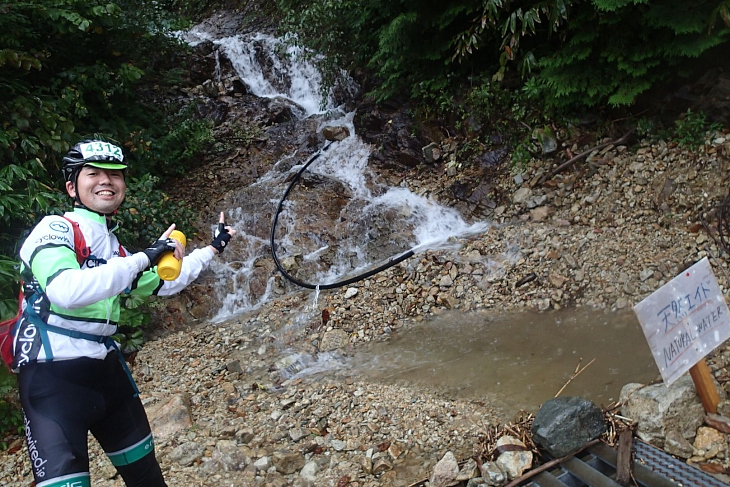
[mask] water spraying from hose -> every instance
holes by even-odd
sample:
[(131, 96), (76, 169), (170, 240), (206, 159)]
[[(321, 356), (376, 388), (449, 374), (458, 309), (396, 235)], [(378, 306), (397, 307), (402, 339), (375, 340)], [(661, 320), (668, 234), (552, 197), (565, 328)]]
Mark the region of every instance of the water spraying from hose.
[(367, 271), (356, 276), (332, 283), (326, 284), (310, 284), (295, 278), (288, 273), (283, 267), (276, 253), (275, 237), (279, 214), (281, 213), (284, 204), (289, 194), (299, 180), (301, 176), (307, 169), (322, 153), (328, 149), (332, 142), (330, 142), (324, 147), (310, 158), (296, 173), (286, 190), (278, 205), (273, 218), (270, 240), (270, 245), (272, 257), (279, 272), (287, 279), (298, 286), (319, 291), (322, 289), (333, 289), (346, 286), (370, 277), (398, 264), (414, 255), (414, 251), (410, 250), (394, 258), (372, 270)]

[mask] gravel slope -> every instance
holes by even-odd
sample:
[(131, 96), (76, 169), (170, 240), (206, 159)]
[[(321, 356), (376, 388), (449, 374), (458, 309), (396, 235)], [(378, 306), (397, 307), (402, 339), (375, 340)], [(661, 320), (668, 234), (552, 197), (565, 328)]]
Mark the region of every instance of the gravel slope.
[[(452, 199), (443, 190), (451, 181), (442, 170), (407, 181), (413, 190), (454, 206), (475, 219), (488, 218), (495, 223), (485, 235), (464, 241), (458, 253), (440, 251), (424, 253), (355, 286), (357, 293), (344, 289), (321, 294), (316, 312), (304, 308), (312, 303), (308, 294), (291, 295), (271, 302), (258, 311), (225, 323), (172, 333), (147, 344), (137, 357), (134, 374), (148, 406), (172, 395), (184, 393), (189, 397), (194, 426), (157, 442), (157, 450), (169, 485), (297, 485), (350, 486), (410, 485), (428, 476), (432, 467), (449, 450), (461, 460), (472, 455), (490, 426), (497, 422), (494, 409), (480, 401), (457, 399), (415, 386), (374, 384), (354, 379), (286, 380), (280, 349), (282, 343), (313, 353), (334, 348), (353, 350), (368, 342), (383, 339), (430, 316), (451, 309), (464, 311), (522, 309), (546, 310), (581, 306), (611, 309), (628, 309), (694, 261), (709, 255), (718, 279), (727, 290), (727, 256), (702, 227), (703, 215), (712, 227), (716, 220), (713, 210), (728, 192), (730, 137), (709, 133), (705, 147), (693, 152), (664, 142), (642, 142), (636, 147), (608, 147), (541, 185), (536, 183), (550, 169), (540, 161), (522, 171), (522, 191), (514, 182), (515, 174), (505, 170), (490, 183), (503, 198), (497, 205), (482, 206)], [(13, 453), (1, 452), (0, 486), (24, 486), (32, 483), (25, 448), (16, 443)], [(92, 478), (96, 486), (123, 486), (93, 441)], [(730, 353), (724, 346), (709, 362), (719, 376), (726, 376)], [(270, 465), (281, 451), (294, 452), (292, 473), (283, 473)], [(196, 446), (200, 456), (190, 464), (180, 459), (181, 445)], [(306, 462), (306, 475), (299, 474)]]

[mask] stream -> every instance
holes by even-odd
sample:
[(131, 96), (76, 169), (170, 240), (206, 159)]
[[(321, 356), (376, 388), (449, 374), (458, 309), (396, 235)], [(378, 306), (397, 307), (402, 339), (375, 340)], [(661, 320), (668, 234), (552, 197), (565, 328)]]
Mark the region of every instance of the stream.
[[(546, 313), (524, 312), (503, 314), (493, 311), (466, 314), (452, 311), (427, 318), (384, 342), (374, 343), (348, 355), (331, 353), (309, 356), (280, 345), (281, 360), (290, 360), (287, 378), (300, 377), (315, 381), (321, 375), (364, 378), (372, 381), (413, 383), (457, 397), (471, 398), (491, 403), (506, 416), (520, 409), (532, 411), (563, 388), (562, 395), (580, 395), (604, 406), (617, 399), (621, 387), (628, 382), (649, 382), (657, 377), (658, 371), (635, 316), (631, 311), (615, 312), (565, 309)], [(321, 96), (321, 77), (312, 64), (300, 58), (296, 49), (266, 34), (215, 39), (201, 29), (193, 29), (184, 36), (189, 43), (212, 41), (220, 53), (228, 57), (240, 78), (256, 96), (288, 100), (297, 116), (320, 129), (327, 126), (345, 127), (349, 135), (316, 154), (318, 160), (307, 171), (318, 187), (337, 188), (336, 194), (346, 194), (347, 198), (335, 198), (328, 194), (284, 202), (276, 235), (277, 257), (296, 266), (297, 277), (313, 284), (328, 284), (356, 275), (408, 250), (417, 254), (428, 249), (459, 249), (456, 238), (478, 236), (489, 230), (491, 222), (465, 222), (459, 214), (403, 187), (390, 187), (380, 182), (367, 166), (371, 148), (356, 135), (352, 112), (348, 113), (329, 95)], [(253, 294), (249, 282), (259, 260), (269, 257), (269, 241), (260, 233), (246, 233), (273, 212), (293, 175), (303, 166), (304, 159), (295, 152), (283, 157), (251, 187), (241, 189), (234, 199), (242, 204), (228, 211), (227, 220), (239, 230), (242, 243), (234, 261), (216, 263), (213, 268), (221, 284), (217, 287), (221, 306), (213, 322), (225, 321), (254, 310), (274, 298), (274, 278), (270, 278), (263, 293)], [(514, 244), (502, 261), (517, 259), (521, 250)], [(319, 289), (311, 293), (311, 314), (316, 313)], [(489, 262), (498, 273), (500, 263)]]

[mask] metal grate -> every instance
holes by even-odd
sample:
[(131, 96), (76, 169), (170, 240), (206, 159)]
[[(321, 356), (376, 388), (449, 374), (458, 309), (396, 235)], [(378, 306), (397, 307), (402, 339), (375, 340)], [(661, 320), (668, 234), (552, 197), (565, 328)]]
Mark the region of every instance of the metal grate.
[(685, 487), (728, 487), (728, 485), (714, 477), (673, 457), (665, 452), (654, 447), (637, 439), (634, 443), (635, 458), (659, 474), (674, 481), (677, 485), (681, 485)]
[[(521, 487), (622, 487), (615, 481), (618, 451), (602, 443), (597, 443), (579, 454), (562, 462), (552, 470), (543, 472), (520, 484)], [(638, 487), (728, 487), (728, 485), (709, 475), (674, 458), (650, 445), (635, 439), (634, 444), (634, 459), (632, 467), (634, 478)]]

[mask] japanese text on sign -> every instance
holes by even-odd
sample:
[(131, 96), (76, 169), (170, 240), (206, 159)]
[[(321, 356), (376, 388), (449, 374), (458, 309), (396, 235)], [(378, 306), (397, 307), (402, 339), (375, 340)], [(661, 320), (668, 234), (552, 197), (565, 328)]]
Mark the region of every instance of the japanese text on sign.
[(634, 308), (665, 384), (669, 385), (682, 375), (706, 355), (730, 337), (730, 323), (727, 306), (708, 260), (704, 258), (663, 286), (638, 304)]

